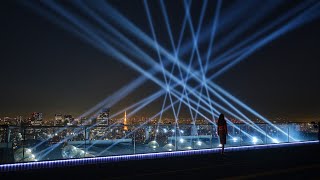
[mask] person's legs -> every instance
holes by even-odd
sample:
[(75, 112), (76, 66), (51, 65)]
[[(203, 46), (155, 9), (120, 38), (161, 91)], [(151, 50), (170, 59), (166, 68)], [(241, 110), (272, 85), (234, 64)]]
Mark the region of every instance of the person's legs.
[(221, 154), (224, 154), (224, 144), (222, 144), (222, 147)]

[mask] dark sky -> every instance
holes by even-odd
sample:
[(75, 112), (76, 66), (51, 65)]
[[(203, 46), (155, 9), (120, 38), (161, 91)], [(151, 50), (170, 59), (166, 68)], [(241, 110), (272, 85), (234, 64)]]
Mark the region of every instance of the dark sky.
[[(23, 5), (18, 1), (7, 0), (2, 2), (0, 7), (1, 19), (1, 44), (0, 81), (1, 87), (0, 102), (0, 116), (26, 115), (34, 111), (43, 112), (45, 116), (50, 117), (56, 113), (79, 115), (139, 76), (138, 72), (96, 49), (73, 34), (53, 23), (49, 20)], [(261, 114), (271, 118), (284, 117), (294, 120), (312, 119), (320, 120), (320, 100), (319, 65), (320, 53), (318, 44), (320, 40), (320, 21), (316, 20), (287, 33), (263, 47), (222, 75), (214, 80), (225, 89)], [(110, 1), (110, 4), (152, 37), (142, 0), (125, 0), (123, 1)], [(159, 89), (154, 83), (148, 81), (110, 109), (115, 112), (133, 103)], [(150, 9), (154, 18), (156, 33), (161, 44), (169, 50), (171, 47), (162, 17), (158, 1), (149, 1)], [(173, 35), (176, 39), (180, 30), (184, 11), (181, 1), (165, 1), (172, 26)], [(280, 14), (300, 1), (285, 1), (282, 5), (261, 22), (237, 39), (238, 43), (244, 37), (253, 33), (264, 23), (271, 21)], [(160, 110), (162, 101), (161, 99), (142, 110), (140, 115), (149, 115)], [(241, 26), (247, 17), (253, 16), (248, 10), (245, 18), (231, 26), (230, 31), (225, 31), (217, 35), (217, 41), (221, 40), (224, 35)], [(200, 1), (194, 1), (191, 11), (193, 22), (197, 21), (201, 7)], [(216, 2), (210, 0), (204, 21), (204, 26), (210, 22)], [(237, 1), (223, 1), (222, 12)], [(245, 8), (254, 1), (244, 2), (239, 8)], [(155, 57), (155, 51), (145, 50)], [(185, 35), (191, 37), (190, 30)]]

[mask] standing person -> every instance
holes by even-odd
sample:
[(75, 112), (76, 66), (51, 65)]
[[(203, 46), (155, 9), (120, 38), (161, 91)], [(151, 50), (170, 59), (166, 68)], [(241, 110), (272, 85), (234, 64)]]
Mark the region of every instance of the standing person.
[(226, 143), (227, 133), (228, 135), (227, 124), (224, 116), (225, 115), (221, 113), (219, 116), (218, 123), (217, 122), (218, 126), (218, 134), (220, 141), (220, 143), (222, 146), (221, 154), (223, 155), (224, 153), (224, 147)]

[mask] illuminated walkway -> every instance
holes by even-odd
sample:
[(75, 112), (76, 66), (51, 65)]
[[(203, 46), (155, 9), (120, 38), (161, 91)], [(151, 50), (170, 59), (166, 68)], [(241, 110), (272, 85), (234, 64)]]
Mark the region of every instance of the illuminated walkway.
[[(225, 157), (216, 152), (219, 149), (207, 150), (187, 151), (183, 153), (178, 152), (166, 153), (166, 155), (161, 153), (115, 157), (86, 159), (75, 161), (69, 160), (35, 163), (31, 163), (27, 166), (16, 165), (16, 168), (30, 167), (43, 167), (44, 169), (35, 169), (27, 171), (17, 171), (2, 173), (0, 174), (6, 178), (16, 178), (20, 177), (31, 178), (42, 178), (46, 177), (55, 178), (75, 178), (77, 177), (95, 179), (137, 179), (164, 178), (168, 179), (189, 177), (192, 178), (212, 178), (216, 179), (223, 178), (238, 178), (238, 179), (283, 177), (286, 178), (300, 178), (304, 177), (313, 179), (317, 177), (320, 164), (320, 158), (318, 154), (320, 149), (317, 141), (309, 142), (290, 144), (280, 144), (269, 146), (264, 145), (238, 148), (227, 148)], [(66, 167), (69, 165), (74, 165), (75, 162), (82, 164), (74, 167)], [(129, 162), (127, 158), (133, 158)], [(59, 169), (58, 166), (64, 166)], [(51, 168), (44, 168), (50, 166)]]

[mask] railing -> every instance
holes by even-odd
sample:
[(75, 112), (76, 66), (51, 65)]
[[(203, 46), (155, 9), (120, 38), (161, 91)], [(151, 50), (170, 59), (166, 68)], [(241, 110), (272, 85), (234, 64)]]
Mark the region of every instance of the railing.
[[(181, 151), (196, 149), (206, 149), (219, 148), (219, 138), (216, 132), (216, 127), (212, 125), (153, 125), (133, 126), (127, 125), (93, 126), (67, 126), (63, 127), (51, 126), (0, 126), (0, 164), (13, 163), (17, 163), (76, 158), (97, 157), (121, 155), (151, 153), (158, 152)], [(228, 126), (228, 134), (226, 147), (249, 146), (265, 144), (283, 143), (303, 141), (311, 141), (318, 140), (319, 136), (319, 128), (317, 125), (308, 123), (285, 123), (283, 124), (255, 124), (255, 126), (244, 124), (235, 124), (235, 126)]]

